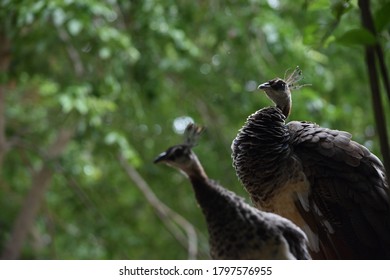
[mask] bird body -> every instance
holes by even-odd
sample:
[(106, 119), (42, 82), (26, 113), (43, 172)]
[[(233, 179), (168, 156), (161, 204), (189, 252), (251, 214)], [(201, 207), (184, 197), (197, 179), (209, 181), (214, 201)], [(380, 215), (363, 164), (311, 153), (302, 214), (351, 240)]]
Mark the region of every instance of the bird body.
[(313, 123), (293, 121), (286, 124), (285, 120), (289, 115), (291, 107), (290, 87), (293, 81), (287, 81), (277, 78), (259, 86), (276, 105), (261, 109), (249, 116), (232, 144), (233, 165), (239, 178), (249, 193), (257, 208), (279, 214), (291, 220), (303, 229), (307, 235), (313, 258), (340, 259), (383, 259), (390, 258), (390, 206), (387, 194), (388, 185), (385, 176), (383, 166), (379, 159), (363, 146), (351, 140), (351, 135), (347, 132), (323, 128)]
[[(192, 144), (175, 145), (158, 156), (155, 162), (162, 162), (182, 170), (188, 177), (192, 185), (198, 203), (205, 217), (209, 234), (210, 254), (213, 259), (309, 259), (305, 234), (295, 225), (290, 221), (275, 214), (261, 211), (245, 203), (244, 199), (229, 191), (214, 181), (208, 178), (195, 153), (191, 149), (194, 141), (186, 141)], [(190, 125), (187, 131), (192, 131), (192, 135), (199, 134), (200, 130), (195, 125)]]
[(260, 211), (246, 204), (243, 199), (219, 185), (214, 181), (205, 178), (201, 179), (190, 178), (198, 202), (206, 219), (209, 234), (211, 253), (213, 259), (308, 259), (308, 252), (302, 249), (305, 245), (305, 236), (293, 223), (277, 215)]

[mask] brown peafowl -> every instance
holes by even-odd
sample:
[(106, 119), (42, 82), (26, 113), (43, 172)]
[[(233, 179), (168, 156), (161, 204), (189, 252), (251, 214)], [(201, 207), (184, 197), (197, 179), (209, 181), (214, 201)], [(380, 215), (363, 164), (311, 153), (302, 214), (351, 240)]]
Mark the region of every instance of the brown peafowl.
[(293, 73), (285, 80), (278, 78), (273, 79), (258, 86), (277, 105), (261, 109), (249, 116), (232, 143), (232, 151), (233, 165), (240, 180), (248, 192), (257, 208), (276, 213), (289, 219), (302, 228), (308, 236), (310, 252), (313, 258), (328, 259), (390, 259), (390, 206), (387, 192), (388, 186), (382, 162), (365, 147), (351, 140), (351, 133), (321, 127), (313, 123), (298, 121), (285, 122), (291, 111), (291, 90), (298, 87), (295, 83), (301, 79), (301, 70), (297, 67)]
[(188, 177), (191, 182), (198, 203), (205, 217), (209, 234), (210, 254), (213, 259), (309, 259), (306, 236), (298, 227), (288, 220), (272, 213), (263, 212), (245, 203), (243, 199), (232, 192), (227, 190), (216, 182), (208, 178), (200, 162), (192, 149), (204, 128), (191, 124), (186, 127), (185, 134), (186, 138), (185, 143), (171, 147), (157, 157), (153, 162), (157, 163), (162, 162), (183, 171)]

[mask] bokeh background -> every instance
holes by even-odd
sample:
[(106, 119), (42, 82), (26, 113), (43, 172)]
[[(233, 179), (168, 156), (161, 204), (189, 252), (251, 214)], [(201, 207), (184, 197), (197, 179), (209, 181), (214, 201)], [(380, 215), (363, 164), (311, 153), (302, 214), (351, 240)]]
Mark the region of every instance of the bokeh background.
[[(365, 145), (381, 158), (373, 114), (370, 91), (364, 57), (364, 46), (376, 39), (361, 27), (360, 12), (356, 1), (328, 0), (270, 0), (230, 1), (141, 0), (137, 1), (119, 0), (46, 0), (22, 1), (0, 0), (0, 248), (3, 258), (46, 259), (208, 259), (207, 232), (202, 214), (196, 203), (190, 184), (182, 174), (168, 167), (153, 164), (153, 159), (170, 146), (181, 142), (184, 126), (192, 120), (208, 129), (195, 149), (209, 176), (242, 196), (247, 196), (237, 179), (230, 158), (230, 144), (249, 114), (272, 103), (256, 89), (258, 84), (279, 76), (299, 65), (304, 75), (302, 83), (312, 84), (293, 92), (293, 109), (289, 120), (308, 120), (327, 127), (351, 132), (355, 140)], [(376, 0), (370, 5), (388, 66), (390, 42), (389, 23), (390, 6), (387, 0)], [(390, 118), (386, 110), (388, 124)]]

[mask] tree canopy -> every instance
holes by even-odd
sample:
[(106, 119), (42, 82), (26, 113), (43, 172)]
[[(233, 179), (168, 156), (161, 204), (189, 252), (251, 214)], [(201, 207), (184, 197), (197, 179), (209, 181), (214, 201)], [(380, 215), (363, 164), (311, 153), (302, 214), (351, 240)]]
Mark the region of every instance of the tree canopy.
[[(291, 71), (299, 64), (304, 74), (303, 83), (312, 84), (293, 92), (293, 107), (290, 120), (308, 120), (330, 128), (349, 131), (357, 142), (365, 145), (381, 158), (364, 58), (364, 46), (378, 42), (385, 50), (385, 63), (389, 64), (390, 32), (390, 2), (382, 0), (371, 3), (377, 34), (362, 28), (357, 1), (325, 0), (306, 1), (260, 0), (240, 1), (236, 0), (222, 1), (145, 0), (141, 1), (105, 0), (64, 1), (30, 0), (16, 1), (2, 0), (0, 4), (0, 158), (1, 173), (0, 188), (0, 247), (6, 257), (29, 259), (164, 259), (209, 258), (205, 223), (188, 180), (176, 170), (153, 164), (153, 158), (170, 146), (181, 143), (184, 126), (190, 121), (206, 126), (207, 130), (195, 150), (209, 176), (242, 196), (247, 196), (237, 179), (231, 161), (231, 142), (249, 114), (272, 103), (257, 88), (258, 84)], [(390, 124), (390, 110), (386, 110), (386, 122)], [(389, 109), (389, 101), (383, 97), (384, 106)]]

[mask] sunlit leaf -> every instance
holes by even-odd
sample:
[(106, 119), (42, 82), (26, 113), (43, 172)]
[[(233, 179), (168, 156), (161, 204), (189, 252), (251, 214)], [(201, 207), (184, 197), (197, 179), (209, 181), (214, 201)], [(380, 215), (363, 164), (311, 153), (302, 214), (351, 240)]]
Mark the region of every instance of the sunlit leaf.
[(107, 59), (111, 56), (111, 52), (109, 48), (105, 47), (101, 48), (99, 51), (99, 55), (101, 59)]
[(56, 26), (62, 26), (66, 19), (66, 15), (63, 9), (61, 8), (57, 8), (52, 12), (53, 16), (53, 21)]
[(329, 0), (315, 0), (317, 1), (312, 1), (308, 2), (309, 6), (309, 11), (320, 10), (328, 9), (330, 5)]
[(68, 29), (70, 34), (74, 36), (79, 34), (81, 31), (83, 27), (81, 22), (79, 20), (73, 19), (68, 22)]

